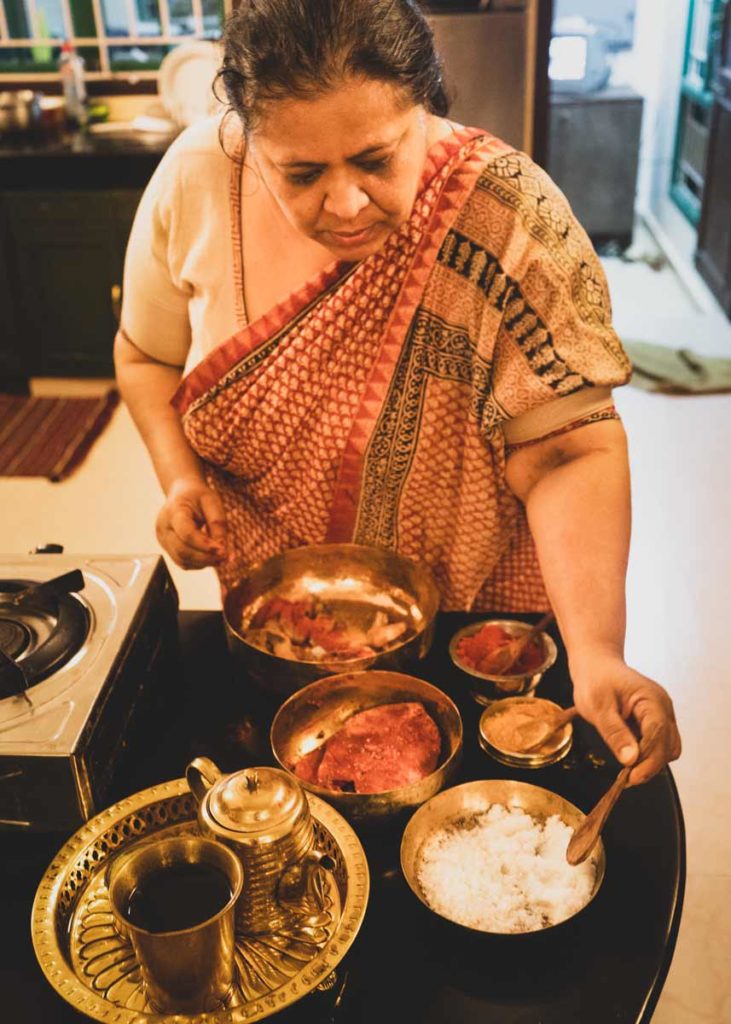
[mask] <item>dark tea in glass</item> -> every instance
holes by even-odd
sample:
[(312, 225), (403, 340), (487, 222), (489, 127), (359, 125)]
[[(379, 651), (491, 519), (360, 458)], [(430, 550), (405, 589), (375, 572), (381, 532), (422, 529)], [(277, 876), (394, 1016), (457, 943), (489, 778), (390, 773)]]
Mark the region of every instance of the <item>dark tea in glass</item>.
[(226, 875), (212, 864), (179, 862), (166, 866), (158, 867), (143, 876), (129, 894), (124, 913), (127, 920), (134, 926), (152, 933), (172, 932), (191, 928), (213, 917), (226, 906), (233, 894)]

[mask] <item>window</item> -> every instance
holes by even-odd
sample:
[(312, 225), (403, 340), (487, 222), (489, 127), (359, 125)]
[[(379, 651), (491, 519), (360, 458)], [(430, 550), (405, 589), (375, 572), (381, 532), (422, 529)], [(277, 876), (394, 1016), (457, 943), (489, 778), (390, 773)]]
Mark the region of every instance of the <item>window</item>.
[(699, 225), (705, 182), (706, 161), (710, 130), (711, 112), (714, 98), (713, 87), (720, 51), (719, 45), (722, 28), (724, 3), (730, 0), (691, 0), (689, 13), (683, 76), (682, 80), (670, 194), (678, 207), (694, 227)]
[(185, 39), (219, 39), (225, 16), (230, 12), (232, 0), (0, 0), (0, 81), (4, 78), (41, 80), (56, 78), (62, 41), (69, 39), (85, 61), (87, 76), (90, 80), (117, 77), (154, 78), (164, 55)]

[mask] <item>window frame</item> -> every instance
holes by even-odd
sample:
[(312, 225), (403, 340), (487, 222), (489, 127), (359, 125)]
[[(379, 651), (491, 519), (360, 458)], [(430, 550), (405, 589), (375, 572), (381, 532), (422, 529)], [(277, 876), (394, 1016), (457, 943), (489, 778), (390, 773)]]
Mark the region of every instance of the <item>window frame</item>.
[[(95, 23), (104, 33), (96, 36), (76, 36), (71, 32), (65, 37), (77, 50), (87, 47), (97, 47), (100, 57), (100, 70), (86, 72), (85, 81), (89, 95), (139, 94), (154, 94), (157, 90), (158, 70), (112, 70), (108, 53), (111, 48), (137, 45), (142, 46), (176, 46), (191, 41), (207, 38), (204, 34), (202, 0), (190, 0), (195, 27), (191, 34), (173, 35), (170, 31), (170, 13), (168, 0), (159, 0), (161, 35), (106, 36), (102, 0), (91, 0)], [(0, 89), (12, 91), (31, 88), (50, 94), (60, 94), (62, 90), (59, 72), (30, 71), (26, 74), (0, 71)], [(4, 4), (0, 1), (0, 50), (43, 46), (60, 47), (65, 40), (58, 38), (10, 38)], [(61, 0), (65, 27), (69, 29), (74, 28), (69, 0)], [(137, 28), (136, 13), (133, 0), (127, 0), (126, 5), (130, 27)], [(222, 0), (224, 21), (238, 5), (238, 0)], [(32, 14), (35, 9), (35, 0), (26, 0)]]

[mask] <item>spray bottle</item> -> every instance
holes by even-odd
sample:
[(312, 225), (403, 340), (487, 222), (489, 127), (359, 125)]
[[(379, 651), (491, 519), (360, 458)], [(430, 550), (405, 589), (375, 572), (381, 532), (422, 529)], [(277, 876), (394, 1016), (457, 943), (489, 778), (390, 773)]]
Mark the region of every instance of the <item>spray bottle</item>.
[(59, 63), (59, 69), (66, 105), (67, 117), (80, 126), (84, 126), (87, 120), (87, 97), (84, 76), (84, 61), (76, 52), (73, 46), (69, 41), (65, 41), (62, 47)]

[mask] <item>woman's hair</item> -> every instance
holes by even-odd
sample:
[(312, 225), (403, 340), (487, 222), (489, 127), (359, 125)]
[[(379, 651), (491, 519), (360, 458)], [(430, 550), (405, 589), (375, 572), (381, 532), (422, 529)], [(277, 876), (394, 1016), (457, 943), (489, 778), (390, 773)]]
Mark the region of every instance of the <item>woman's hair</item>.
[(223, 35), (224, 57), (218, 77), (223, 83), (230, 108), (237, 113), (248, 133), (256, 124), (266, 101), (288, 98), (308, 99), (334, 86), (346, 76), (353, 75), (392, 83), (410, 94), (414, 102), (441, 116), (448, 112), (448, 100), (443, 86), (441, 62), (435, 50), (432, 33), (416, 0), (243, 0), (228, 21)]

